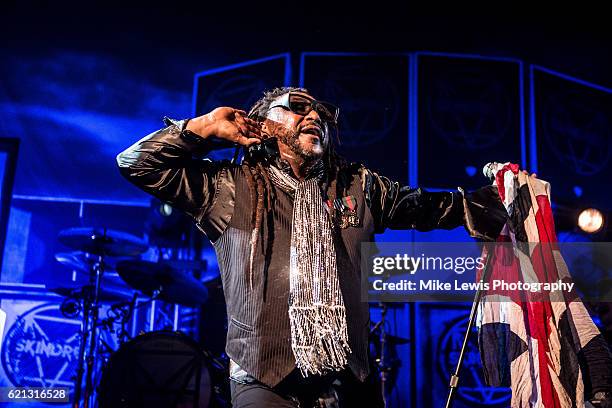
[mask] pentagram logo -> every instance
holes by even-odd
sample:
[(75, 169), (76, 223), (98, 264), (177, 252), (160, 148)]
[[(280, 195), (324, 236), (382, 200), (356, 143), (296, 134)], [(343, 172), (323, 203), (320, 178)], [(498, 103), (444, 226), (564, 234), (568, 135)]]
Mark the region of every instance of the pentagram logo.
[[(498, 405), (506, 406), (511, 396), (509, 388), (496, 388), (486, 386), (482, 375), (482, 368), (475, 336), (471, 335), (463, 362), (457, 396), (471, 406), (478, 404), (488, 407)], [(448, 383), (451, 375), (454, 371), (458, 360), (467, 324), (468, 318), (462, 317), (451, 322), (438, 344), (438, 367), (444, 383)]]
[(427, 108), (430, 124), (437, 133), (451, 145), (468, 149), (483, 149), (496, 144), (508, 131), (512, 121), (512, 110), (511, 101), (504, 89), (503, 84), (496, 80), (483, 78), (475, 71), (454, 72), (447, 77), (438, 78), (432, 86), (430, 99)]
[(546, 102), (543, 113), (543, 123), (545, 139), (548, 147), (562, 163), (566, 163), (574, 169), (578, 175), (595, 175), (606, 167), (610, 160), (612, 149), (612, 124), (608, 116), (599, 107), (589, 103), (585, 98), (571, 92), (562, 92), (549, 97)]
[(80, 337), (78, 332), (80, 327), (80, 321), (65, 318), (60, 312), (58, 304), (51, 303), (36, 307), (18, 317), (8, 331), (2, 349), (2, 363), (6, 374), (13, 385), (25, 387), (73, 387), (73, 377), (76, 372)]
[[(385, 139), (394, 129), (400, 116), (400, 95), (398, 90), (391, 80), (382, 76), (375, 76), (361, 73), (358, 66), (346, 66), (327, 73), (326, 78), (316, 90), (315, 97), (340, 105), (340, 113), (339, 122), (341, 145), (349, 147), (360, 147), (370, 145)], [(363, 89), (367, 89), (369, 93), (364, 95)]]

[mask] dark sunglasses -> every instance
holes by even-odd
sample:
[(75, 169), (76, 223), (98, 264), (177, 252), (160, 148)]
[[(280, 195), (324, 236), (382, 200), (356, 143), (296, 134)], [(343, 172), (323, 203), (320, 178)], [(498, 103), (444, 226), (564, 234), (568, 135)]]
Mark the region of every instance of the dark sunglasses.
[(269, 109), (277, 107), (282, 107), (289, 110), (294, 113), (303, 116), (308, 115), (312, 110), (316, 111), (323, 121), (329, 122), (333, 124), (337, 124), (339, 113), (339, 108), (332, 104), (327, 102), (319, 101), (301, 94), (290, 92), (280, 97), (271, 104)]

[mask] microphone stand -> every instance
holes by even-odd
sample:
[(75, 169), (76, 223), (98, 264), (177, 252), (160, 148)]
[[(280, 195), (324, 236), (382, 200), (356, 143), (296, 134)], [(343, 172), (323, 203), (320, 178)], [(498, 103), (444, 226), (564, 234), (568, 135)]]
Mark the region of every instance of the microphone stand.
[(462, 344), (457, 364), (455, 370), (451, 376), (449, 383), (449, 391), (446, 403), (445, 408), (450, 408), (454, 400), (459, 383), (459, 375), (467, 348), (470, 333), (473, 327), (479, 305), (483, 295), (484, 289), (483, 291), (484, 283), (488, 280), (490, 273), (489, 265), (492, 254), (487, 250), (486, 259), (478, 288), (475, 294), (470, 313), (466, 330)]

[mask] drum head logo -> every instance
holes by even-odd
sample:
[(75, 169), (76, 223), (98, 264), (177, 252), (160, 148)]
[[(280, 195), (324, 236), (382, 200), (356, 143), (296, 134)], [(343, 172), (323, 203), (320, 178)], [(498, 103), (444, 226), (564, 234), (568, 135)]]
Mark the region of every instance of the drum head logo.
[[(507, 406), (511, 396), (509, 388), (496, 388), (487, 386), (484, 381), (477, 343), (474, 336), (470, 336), (470, 338), (460, 374), (460, 381), (457, 393), (458, 398), (472, 406)], [(459, 356), (467, 324), (468, 318), (462, 317), (450, 323), (446, 331), (441, 337), (438, 347), (438, 366), (443, 382), (447, 383), (455, 369)]]
[(6, 374), (13, 385), (27, 387), (72, 387), (77, 366), (79, 343), (79, 335), (80, 321), (66, 318), (61, 314), (58, 304), (52, 303), (36, 307), (18, 317), (7, 332), (2, 349), (2, 363)]

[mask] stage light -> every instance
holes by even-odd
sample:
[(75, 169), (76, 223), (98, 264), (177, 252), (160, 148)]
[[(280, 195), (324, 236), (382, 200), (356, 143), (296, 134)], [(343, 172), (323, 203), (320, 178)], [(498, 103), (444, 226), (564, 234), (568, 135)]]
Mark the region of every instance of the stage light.
[(583, 193), (583, 189), (579, 186), (574, 186), (573, 191), (576, 197), (579, 198), (581, 197)]
[(602, 212), (594, 208), (588, 208), (581, 212), (578, 218), (578, 225), (582, 231), (589, 233), (595, 233), (599, 231), (603, 226), (604, 222), (604, 218)]
[(176, 248), (181, 247), (186, 243), (184, 242), (185, 234), (191, 227), (191, 222), (189, 218), (181, 212), (176, 210), (172, 206), (157, 199), (152, 199), (145, 226), (145, 233), (147, 234), (149, 243), (153, 246), (168, 248)]
[(477, 172), (477, 168), (474, 166), (466, 166), (465, 169), (466, 173), (469, 177), (473, 177)]
[(165, 217), (172, 215), (173, 209), (170, 205), (166, 203), (162, 203), (160, 206), (159, 211), (162, 216), (167, 216)]

